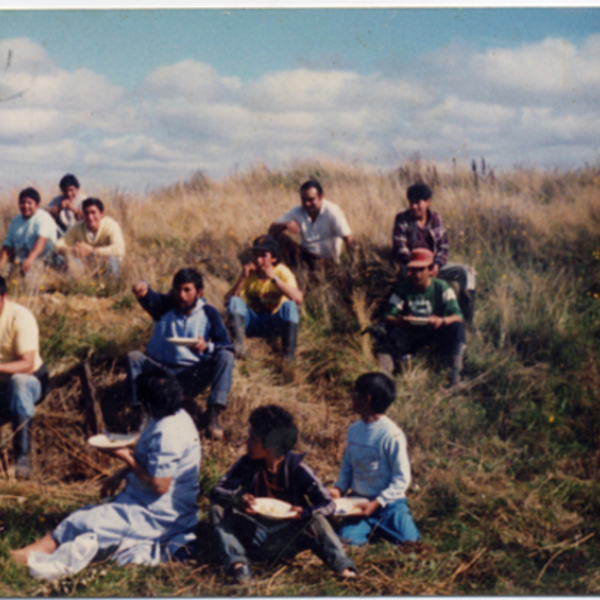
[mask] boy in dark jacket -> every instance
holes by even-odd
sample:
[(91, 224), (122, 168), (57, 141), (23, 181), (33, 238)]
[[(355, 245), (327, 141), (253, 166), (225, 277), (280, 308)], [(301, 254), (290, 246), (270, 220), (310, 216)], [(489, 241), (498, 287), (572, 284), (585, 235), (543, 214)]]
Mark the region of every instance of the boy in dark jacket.
[[(250, 428), (247, 443), (247, 454), (237, 461), (212, 490), (210, 518), (225, 567), (239, 584), (253, 582), (249, 557), (274, 560), (283, 556), (293, 556), (302, 550), (309, 548), (337, 573), (346, 578), (356, 577), (356, 566), (346, 555), (340, 542), (326, 518), (334, 513), (335, 506), (329, 493), (312, 470), (302, 461), (303, 456), (291, 451), (297, 440), (298, 432), (292, 415), (284, 409), (274, 404), (257, 408), (249, 415)], [(256, 513), (256, 498), (273, 498), (290, 503), (292, 516), (284, 520), (273, 520)]]
[[(234, 364), (233, 346), (227, 331), (217, 310), (206, 303), (203, 297), (203, 278), (199, 272), (190, 268), (178, 270), (173, 279), (173, 286), (170, 294), (160, 294), (151, 289), (147, 283), (142, 281), (133, 285), (132, 289), (142, 307), (148, 312), (155, 322), (153, 334), (144, 353), (138, 351), (130, 352), (127, 357), (127, 378), (129, 390), (133, 403), (137, 404), (135, 381), (148, 365), (159, 365), (175, 375), (187, 396), (194, 397), (210, 385), (211, 390), (207, 403), (207, 414), (208, 434), (215, 439), (221, 439), (223, 432), (218, 416), (225, 409), (231, 384)], [(186, 343), (192, 338), (197, 342), (191, 346)]]

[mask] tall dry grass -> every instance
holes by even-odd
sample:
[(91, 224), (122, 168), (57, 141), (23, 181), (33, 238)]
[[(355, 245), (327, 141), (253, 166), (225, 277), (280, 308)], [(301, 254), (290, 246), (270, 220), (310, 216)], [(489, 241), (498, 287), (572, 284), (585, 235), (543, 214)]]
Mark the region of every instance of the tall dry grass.
[[(295, 383), (284, 385), (275, 354), (267, 342), (251, 339), (249, 360), (237, 363), (225, 422), (226, 438), (220, 445), (204, 442), (200, 510), (205, 522), (208, 489), (244, 449), (248, 414), (256, 406), (273, 401), (295, 413), (301, 430), (300, 449), (328, 485), (336, 480), (351, 414), (348, 393), (357, 375), (376, 368), (366, 330), (396, 275), (388, 259), (394, 215), (406, 207), (405, 188), (420, 179), (434, 186), (434, 209), (441, 213), (450, 235), (452, 260), (473, 265), (478, 273), (478, 306), (461, 389), (445, 389), (443, 376), (422, 356), (397, 380), (398, 398), (389, 413), (407, 432), (414, 476), (409, 501), (427, 544), (407, 552), (383, 544), (350, 551), (364, 575), (356, 584), (344, 585), (330, 581), (318, 564), (304, 556), (280, 569), (259, 565), (259, 595), (526, 593), (598, 593), (596, 570), (600, 565), (598, 483), (600, 451), (600, 297), (599, 267), (600, 171), (594, 167), (566, 173), (525, 170), (474, 173), (467, 164), (444, 167), (415, 160), (390, 173), (377, 173), (365, 167), (329, 162), (300, 163), (274, 170), (262, 165), (215, 182), (202, 175), (144, 196), (88, 190), (105, 201), (108, 213), (122, 224), (129, 252), (121, 280), (106, 286), (101, 279), (57, 280), (32, 298), (23, 297), (18, 277), (10, 292), (38, 314), (45, 358), (54, 373), (54, 390), (35, 415), (36, 481), (28, 488), (13, 488), (27, 500), (23, 507), (0, 503), (21, 524), (7, 542), (13, 545), (49, 527), (52, 519), (88, 501), (75, 496), (70, 504), (53, 504), (48, 498), (62, 490), (83, 489), (91, 500), (98, 478), (112, 467), (85, 447), (86, 425), (80, 407), (81, 388), (74, 367), (89, 354), (109, 428), (124, 429), (130, 425), (123, 387), (123, 358), (128, 350), (144, 348), (153, 325), (129, 292), (130, 283), (142, 277), (160, 291), (168, 291), (173, 273), (183, 266), (198, 266), (205, 274), (207, 300), (222, 310), (222, 298), (240, 270), (240, 255), (273, 220), (298, 203), (299, 184), (312, 175), (322, 182), (327, 198), (343, 207), (359, 246), (355, 263), (344, 262), (329, 277), (305, 290)], [(152, 571), (153, 590), (167, 594), (228, 595), (241, 593), (226, 585), (207, 548), (201, 549), (196, 563), (175, 574), (168, 569)], [(143, 581), (146, 571), (131, 575), (112, 567), (104, 577), (91, 570), (88, 582), (72, 581), (61, 591), (64, 595), (109, 594), (120, 579), (124, 595), (150, 593)], [(0, 238), (16, 210), (17, 191), (0, 192)], [(8, 565), (11, 582), (0, 591), (51, 594), (58, 590), (35, 588)], [(33, 512), (42, 516), (39, 522), (26, 519)], [(11, 455), (0, 452), (4, 465)]]

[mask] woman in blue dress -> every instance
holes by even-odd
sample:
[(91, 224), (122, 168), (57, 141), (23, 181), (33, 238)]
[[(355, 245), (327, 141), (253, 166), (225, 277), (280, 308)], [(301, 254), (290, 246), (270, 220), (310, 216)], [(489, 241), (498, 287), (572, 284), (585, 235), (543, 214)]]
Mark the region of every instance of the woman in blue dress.
[(52, 554), (60, 545), (73, 540), (84, 533), (95, 533), (98, 541), (97, 560), (111, 556), (119, 565), (132, 564), (155, 565), (170, 558), (194, 540), (198, 508), (200, 449), (199, 434), (190, 416), (183, 410), (181, 389), (176, 379), (159, 367), (137, 379), (139, 398), (152, 419), (142, 433), (134, 449), (128, 447), (105, 451), (125, 462), (124, 466), (104, 481), (100, 493), (103, 498), (116, 490), (124, 478), (127, 486), (109, 503), (84, 507), (63, 520), (55, 530), (33, 543), (12, 553), (13, 559), (26, 564), (32, 550)]

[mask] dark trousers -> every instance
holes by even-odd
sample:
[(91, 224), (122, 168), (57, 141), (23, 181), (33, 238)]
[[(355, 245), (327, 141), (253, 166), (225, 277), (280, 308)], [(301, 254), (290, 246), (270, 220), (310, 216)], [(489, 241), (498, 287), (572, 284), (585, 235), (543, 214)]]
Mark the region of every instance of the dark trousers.
[(138, 376), (143, 373), (146, 365), (157, 365), (175, 375), (181, 385), (186, 396), (193, 397), (202, 392), (210, 385), (211, 391), (207, 401), (208, 405), (220, 405), (223, 409), (226, 405), (229, 391), (231, 387), (234, 363), (234, 356), (232, 352), (222, 348), (217, 348), (209, 359), (189, 366), (167, 365), (157, 362), (139, 351), (130, 352), (127, 356), (127, 385), (133, 405), (139, 404), (135, 382)]
[(448, 366), (451, 366), (452, 358), (460, 353), (461, 347), (465, 342), (465, 331), (463, 322), (457, 322), (447, 325), (441, 325), (438, 329), (428, 326), (411, 326), (404, 328), (386, 325), (387, 334), (376, 341), (375, 348), (376, 353), (389, 354), (396, 359), (408, 354), (414, 354), (422, 347), (429, 347), (433, 353), (439, 355), (447, 361)]
[(228, 570), (238, 563), (249, 564), (251, 558), (261, 560), (274, 560), (284, 557), (289, 558), (306, 549), (311, 549), (325, 564), (339, 574), (346, 568), (356, 570), (354, 563), (348, 558), (340, 541), (326, 518), (321, 515), (315, 515), (309, 520), (272, 520), (248, 514), (233, 508), (226, 509), (215, 503), (210, 510), (210, 519), (216, 538), (222, 560)]

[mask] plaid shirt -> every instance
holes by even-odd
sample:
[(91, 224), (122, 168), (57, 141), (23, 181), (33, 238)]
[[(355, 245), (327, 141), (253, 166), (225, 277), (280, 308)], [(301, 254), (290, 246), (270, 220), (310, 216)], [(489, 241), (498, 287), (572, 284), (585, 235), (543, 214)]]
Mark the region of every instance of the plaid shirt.
[[(397, 214), (394, 225), (393, 236), (393, 252), (394, 258), (404, 264), (409, 263), (411, 250), (415, 247), (415, 243), (418, 233), (417, 229), (418, 227), (409, 210)], [(428, 210), (428, 217), (425, 229), (420, 233), (425, 237), (428, 247), (434, 254), (434, 262), (443, 267), (448, 261), (449, 244), (447, 232), (438, 214)]]

